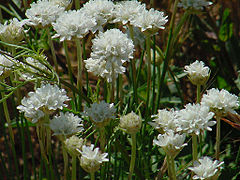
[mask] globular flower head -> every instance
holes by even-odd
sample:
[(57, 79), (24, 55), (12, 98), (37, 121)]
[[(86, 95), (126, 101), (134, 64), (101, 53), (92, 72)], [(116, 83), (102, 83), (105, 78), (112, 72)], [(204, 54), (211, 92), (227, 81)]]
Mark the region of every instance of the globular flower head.
[(10, 72), (9, 72), (10, 70), (14, 65), (16, 61), (11, 57), (3, 54), (0, 54), (0, 76), (5, 75), (3, 76), (7, 76)]
[(238, 108), (239, 107), (239, 103), (238, 98), (237, 96), (230, 93), (227, 90), (223, 89), (220, 91), (217, 89), (213, 88), (209, 90), (206, 92), (208, 93), (203, 95), (201, 102), (202, 105), (207, 106), (209, 107), (211, 111), (213, 111), (216, 115), (220, 116), (224, 116), (227, 112), (235, 113), (234, 109)]
[(177, 131), (185, 132), (190, 134), (194, 134), (198, 135), (205, 130), (211, 131), (212, 130), (211, 127), (212, 126), (216, 124), (216, 121), (211, 121), (211, 120), (214, 115), (214, 113), (209, 111), (209, 107), (198, 104), (190, 104), (190, 103), (185, 106), (185, 109), (180, 110), (177, 114), (178, 117), (177, 118), (178, 126)]
[(93, 123), (100, 127), (105, 126), (110, 122), (110, 120), (115, 118), (115, 114), (116, 110), (113, 103), (111, 104), (104, 102), (106, 101), (102, 101), (99, 103), (93, 103), (90, 108), (86, 107), (85, 107), (83, 115), (85, 116), (89, 116)]
[(172, 131), (169, 131), (164, 134), (159, 134), (156, 141), (156, 139), (153, 140), (153, 145), (156, 145), (162, 147), (167, 154), (170, 155), (174, 156), (180, 150), (185, 146), (188, 144), (183, 142), (186, 140), (185, 139), (185, 134), (176, 134)]
[(10, 20), (5, 22), (4, 25), (0, 24), (0, 40), (7, 43), (14, 44), (18, 44), (23, 40), (24, 36), (24, 30), (23, 26), (25, 23), (25, 21), (18, 21), (18, 19), (16, 18), (14, 18)]
[(113, 14), (114, 4), (112, 1), (108, 0), (90, 0), (89, 2), (85, 3), (81, 9), (86, 15), (95, 20), (97, 24), (96, 25), (92, 30), (92, 31), (94, 34), (97, 30), (102, 31), (103, 31), (103, 24), (104, 26), (107, 22), (111, 22), (113, 18)]
[(72, 113), (67, 112), (65, 113), (60, 112), (60, 116), (56, 116), (51, 120), (49, 125), (52, 130), (55, 133), (52, 135), (65, 135), (63, 136), (75, 134), (84, 130), (83, 128), (82, 119), (77, 116), (76, 116)]
[(140, 16), (142, 12), (146, 10), (145, 4), (140, 4), (142, 3), (136, 0), (131, 0), (133, 1), (122, 1), (118, 3), (115, 5), (114, 14), (115, 20), (114, 18), (113, 22), (120, 22), (124, 25), (128, 23), (130, 23), (132, 25), (133, 20), (138, 16)]
[(28, 97), (24, 97), (21, 102), (22, 105), (20, 105), (16, 108), (25, 113), (25, 117), (32, 119), (32, 122), (35, 123), (42, 117), (44, 116), (44, 112), (58, 109), (62, 109), (62, 108), (67, 106), (64, 102), (69, 100), (68, 96), (66, 95), (66, 91), (63, 89), (59, 89), (57, 85), (53, 85), (47, 84), (46, 85), (42, 84), (40, 88), (37, 88), (35, 92), (30, 92), (28, 93)]
[(202, 10), (204, 6), (205, 7), (208, 6), (212, 4), (212, 2), (209, 2), (205, 0), (180, 0), (182, 1), (178, 3), (179, 8), (180, 7), (184, 7), (182, 8), (187, 9), (192, 8), (198, 10)]
[(47, 0), (40, 0), (36, 2), (38, 3), (33, 2), (31, 5), (30, 9), (27, 9), (26, 14), (25, 14), (28, 19), (27, 20), (27, 24), (30, 25), (35, 26), (39, 26), (43, 27), (49, 25), (54, 22), (58, 18), (61, 13), (63, 13), (65, 8), (58, 5), (54, 3)]
[(127, 37), (127, 35), (122, 33), (120, 30), (116, 29), (110, 29), (103, 33), (100, 32), (98, 36), (92, 41), (93, 43), (91, 56), (89, 59), (85, 60), (85, 65), (86, 69), (90, 72), (92, 72), (96, 75), (100, 76), (107, 79), (108, 82), (111, 82), (116, 79), (118, 74), (123, 74), (121, 73), (125, 72), (125, 68), (122, 66), (124, 62), (128, 61), (133, 58), (133, 54), (134, 48), (133, 41)]
[(165, 109), (161, 109), (163, 110), (158, 110), (158, 114), (157, 115), (153, 115), (150, 117), (154, 118), (152, 123), (150, 124), (152, 125), (157, 129), (161, 129), (165, 132), (168, 132), (170, 130), (175, 131), (177, 128), (177, 122), (176, 122), (177, 120), (176, 113), (173, 109), (169, 110)]
[(81, 154), (82, 155), (80, 159), (80, 164), (83, 169), (87, 172), (92, 173), (90, 172), (95, 172), (99, 169), (101, 164), (104, 162), (108, 162), (109, 160), (106, 158), (108, 154), (106, 153), (101, 153), (99, 152), (99, 148), (95, 148), (94, 150), (94, 146), (92, 143), (91, 146), (87, 146), (83, 145), (82, 150), (83, 151), (79, 151)]
[(210, 178), (216, 174), (218, 172), (219, 168), (220, 167), (221, 167), (224, 162), (220, 162), (216, 160), (214, 161), (210, 158), (206, 156), (202, 158), (201, 158), (194, 162), (194, 167), (189, 167), (188, 169), (194, 172), (196, 175), (193, 176), (193, 179), (200, 179), (202, 180)]
[(75, 11), (77, 10), (71, 10), (63, 13), (60, 16), (56, 21), (57, 22), (52, 23), (54, 29), (57, 33), (53, 36), (53, 38), (60, 37), (60, 41), (69, 40), (70, 40), (75, 37), (79, 38), (83, 38), (89, 31), (93, 29), (96, 24), (96, 21), (81, 10)]
[(201, 61), (196, 60), (196, 61), (188, 66), (185, 66), (185, 68), (186, 69), (183, 71), (187, 73), (190, 80), (194, 85), (204, 85), (207, 81), (208, 80), (210, 75), (210, 71), (209, 67), (203, 65), (205, 64)]
[(139, 131), (141, 127), (142, 121), (141, 117), (136, 114), (133, 112), (129, 113), (128, 114), (121, 117), (120, 116), (120, 120), (119, 127), (126, 131), (127, 133), (132, 134), (133, 134)]
[(84, 140), (83, 139), (78, 137), (75, 135), (71, 136), (71, 137), (66, 139), (64, 142), (66, 148), (68, 152), (71, 156), (77, 156), (79, 153), (80, 152), (76, 149), (82, 150), (82, 147), (84, 143)]
[(159, 29), (165, 29), (164, 25), (168, 22), (167, 17), (166, 15), (164, 18), (164, 13), (153, 9), (149, 9), (151, 10), (146, 10), (142, 11), (142, 13), (137, 16), (133, 19), (132, 23), (135, 27), (139, 27), (143, 33), (144, 32), (147, 35), (153, 35), (157, 33)]

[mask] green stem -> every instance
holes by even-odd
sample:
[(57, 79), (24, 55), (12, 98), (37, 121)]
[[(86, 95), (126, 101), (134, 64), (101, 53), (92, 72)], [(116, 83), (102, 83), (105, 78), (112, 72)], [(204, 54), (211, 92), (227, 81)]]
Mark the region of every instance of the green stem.
[(90, 173), (91, 180), (95, 180), (95, 173), (93, 172)]
[(48, 42), (50, 47), (53, 59), (54, 64), (57, 74), (59, 73), (58, 67), (57, 60), (54, 47), (53, 42), (51, 37), (50, 28), (51, 27), (47, 27)]
[(176, 180), (176, 174), (175, 170), (174, 157), (170, 155), (167, 154), (167, 161), (168, 171), (168, 175), (170, 180)]
[(75, 0), (75, 9), (80, 9), (80, 0)]
[(103, 153), (105, 149), (106, 140), (105, 137), (105, 128), (104, 127), (100, 127), (99, 129), (100, 135), (99, 142), (100, 140), (100, 148)]
[(42, 138), (42, 127), (41, 123), (38, 122), (36, 125), (37, 133), (37, 135), (39, 143), (41, 154), (43, 159), (47, 161), (45, 162), (48, 162), (48, 160), (45, 152), (43, 139)]
[(149, 112), (149, 101), (150, 97), (151, 81), (151, 39), (149, 35), (146, 38), (146, 44), (147, 60), (147, 65), (148, 63), (147, 70), (147, 93), (146, 108), (146, 113), (148, 116)]
[(62, 140), (62, 150), (64, 162), (64, 180), (67, 180), (67, 176), (68, 166), (68, 156), (66, 148), (65, 149), (64, 144)]
[(192, 137), (192, 150), (193, 162), (197, 160), (198, 156), (197, 147), (197, 135), (193, 134)]
[[(136, 76), (136, 72), (135, 59), (132, 59), (131, 61), (132, 75), (133, 91), (134, 99), (133, 99), (136, 104), (138, 104), (137, 93), (137, 89)], [(133, 26), (129, 25), (128, 26), (129, 30), (131, 39), (133, 40), (131, 41), (134, 41), (134, 37)]]
[[(78, 70), (77, 82), (77, 86), (78, 88), (80, 93), (82, 94), (82, 50), (81, 43), (80, 39), (76, 39), (75, 42), (76, 42), (77, 50), (77, 54)], [(79, 96), (79, 100), (80, 110), (82, 109), (82, 98), (83, 97)]]
[(216, 154), (215, 155), (217, 160), (219, 160), (220, 152), (220, 132), (221, 128), (220, 130), (221, 124), (221, 118), (220, 120), (221, 117), (217, 115), (216, 118), (217, 122), (216, 137)]
[(201, 85), (197, 85), (197, 103), (200, 103), (201, 97)]
[[(11, 123), (11, 121), (8, 109), (6, 100), (4, 100), (3, 103), (3, 107), (4, 113), (8, 126), (9, 133), (10, 135), (10, 139), (12, 139), (13, 143), (14, 144), (15, 144), (13, 131)], [(2, 98), (6, 95), (5, 94), (4, 92), (1, 92), (1, 96)]]
[(112, 76), (111, 89), (111, 98), (110, 99), (112, 103), (114, 103), (115, 97), (115, 80), (116, 82), (115, 71), (113, 67), (111, 68), (113, 68), (112, 72)]
[(73, 155), (72, 158), (72, 178), (70, 179), (75, 180), (76, 180), (76, 164), (77, 160), (75, 155)]
[(132, 134), (131, 133), (132, 141), (131, 156), (131, 160), (130, 164), (129, 173), (128, 179), (131, 180), (132, 178), (133, 173), (135, 165), (136, 155), (136, 133)]
[(67, 62), (68, 71), (68, 75), (69, 75), (72, 86), (74, 84), (72, 70), (71, 61), (69, 56), (67, 44), (66, 40), (64, 40), (63, 43), (65, 54)]

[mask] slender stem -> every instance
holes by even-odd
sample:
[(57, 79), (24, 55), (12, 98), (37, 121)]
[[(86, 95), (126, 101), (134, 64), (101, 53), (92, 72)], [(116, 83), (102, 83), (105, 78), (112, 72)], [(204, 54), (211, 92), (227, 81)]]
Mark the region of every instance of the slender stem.
[(132, 134), (131, 133), (132, 141), (131, 156), (131, 160), (130, 164), (129, 173), (128, 179), (131, 180), (132, 178), (133, 173), (135, 165), (136, 153), (136, 133)]
[[(136, 104), (138, 104), (137, 93), (137, 89), (136, 76), (136, 72), (135, 59), (132, 59), (131, 61), (132, 75), (133, 91), (133, 95), (134, 95), (133, 99)], [(129, 25), (128, 26), (129, 30), (131, 39), (133, 40), (131, 41), (134, 41), (134, 37), (133, 26)]]
[(75, 9), (80, 9), (80, 0), (75, 0)]
[(77, 159), (75, 155), (73, 155), (72, 158), (72, 178), (70, 179), (74, 180), (78, 179), (76, 177), (76, 165)]
[(100, 135), (99, 142), (100, 140), (100, 148), (103, 153), (105, 149), (106, 140), (105, 137), (105, 128), (104, 127), (100, 127), (99, 129)]
[(73, 86), (74, 83), (72, 71), (71, 61), (69, 56), (67, 44), (66, 40), (64, 40), (63, 43), (65, 54), (67, 62), (68, 72), (68, 74), (70, 78), (71, 83)]
[[(13, 143), (14, 144), (15, 144), (13, 131), (11, 123), (11, 121), (8, 109), (6, 100), (4, 100), (3, 103), (3, 107), (4, 113), (8, 126), (9, 133), (10, 135), (10, 139), (12, 139)], [(1, 96), (2, 98), (6, 95), (5, 94), (4, 92), (1, 92)]]
[(57, 75), (59, 71), (58, 68), (57, 60), (54, 47), (53, 42), (51, 36), (50, 29), (48, 26), (47, 28), (48, 42), (50, 47), (53, 59), (54, 65), (57, 73)]
[(147, 77), (147, 94), (146, 109), (147, 107), (146, 111), (147, 115), (149, 114), (149, 101), (150, 97), (151, 81), (151, 46), (150, 48), (151, 44), (151, 39), (149, 35), (146, 38), (146, 43), (147, 59), (147, 65), (148, 63), (147, 70), (147, 74), (148, 72)]
[(90, 173), (91, 180), (95, 180), (95, 173), (93, 172)]
[(197, 135), (193, 134), (192, 137), (192, 150), (193, 162), (197, 160), (198, 156), (197, 147)]
[(200, 103), (201, 97), (201, 85), (197, 85), (197, 103)]
[(45, 152), (44, 145), (42, 137), (42, 132), (41, 134), (42, 128), (42, 127), (40, 123), (38, 122), (36, 126), (37, 131), (37, 135), (39, 143), (41, 154), (43, 158), (44, 159), (48, 162), (47, 156), (46, 156)]
[(68, 164), (68, 156), (65, 146), (64, 148), (64, 144), (62, 141), (62, 150), (64, 162), (64, 180), (68, 179), (67, 178)]
[(0, 7), (0, 23), (4, 23), (3, 22), (2, 9)]
[[(81, 43), (80, 39), (76, 39), (75, 42), (76, 42), (77, 50), (77, 55), (78, 69), (77, 84), (77, 86), (81, 94), (82, 94), (82, 50)], [(80, 111), (82, 107), (82, 98), (83, 97), (79, 96), (79, 99)]]
[(113, 67), (111, 68), (113, 68), (112, 72), (112, 76), (111, 89), (112, 87), (111, 92), (111, 98), (110, 99), (112, 103), (114, 103), (115, 97), (115, 85), (116, 83), (115, 82), (117, 78), (115, 76), (115, 71)]
[(221, 119), (221, 117), (217, 115), (216, 117), (217, 121), (216, 137), (216, 159), (219, 160), (220, 152), (220, 132), (221, 128), (220, 130), (221, 124), (220, 125), (221, 121), (220, 117)]
[(176, 180), (176, 174), (175, 170), (174, 157), (172, 157), (172, 156), (167, 154), (166, 157), (167, 155), (167, 161), (168, 171), (168, 175), (170, 180)]

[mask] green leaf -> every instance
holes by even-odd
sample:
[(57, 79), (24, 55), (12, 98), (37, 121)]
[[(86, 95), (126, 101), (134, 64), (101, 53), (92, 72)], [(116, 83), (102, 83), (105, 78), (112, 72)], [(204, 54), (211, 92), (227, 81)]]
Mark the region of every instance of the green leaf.
[(222, 20), (219, 32), (219, 39), (224, 42), (225, 42), (232, 37), (233, 33), (233, 23), (231, 22), (230, 13), (230, 9), (227, 8), (227, 10), (226, 8), (223, 14)]
[[(26, 127), (28, 123), (28, 127), (33, 127), (37, 125), (32, 123), (33, 122), (28, 121), (20, 122), (22, 121), (16, 122), (17, 121), (12, 121), (11, 124), (13, 128), (17, 128), (17, 123), (18, 123), (20, 127)], [(8, 126), (7, 122), (6, 124), (5, 122), (4, 127), (7, 128)]]

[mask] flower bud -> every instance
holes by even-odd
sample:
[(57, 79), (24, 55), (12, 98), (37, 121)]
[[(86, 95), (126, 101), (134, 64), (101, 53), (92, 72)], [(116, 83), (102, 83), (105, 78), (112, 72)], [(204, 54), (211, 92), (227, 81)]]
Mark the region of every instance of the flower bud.
[(71, 137), (66, 139), (64, 143), (65, 143), (65, 146), (68, 152), (71, 156), (77, 156), (79, 154), (79, 150), (78, 152), (77, 149), (81, 150), (84, 143), (84, 140), (82, 138), (78, 138), (78, 137), (74, 135), (72, 136)]
[(142, 121), (142, 120), (138, 115), (133, 112), (130, 113), (126, 115), (121, 117), (120, 120), (120, 125), (119, 123), (120, 128), (125, 129), (127, 133), (132, 134), (133, 134), (139, 131), (141, 127)]

